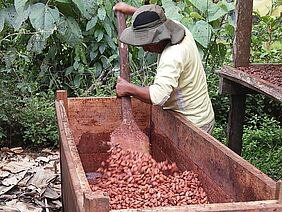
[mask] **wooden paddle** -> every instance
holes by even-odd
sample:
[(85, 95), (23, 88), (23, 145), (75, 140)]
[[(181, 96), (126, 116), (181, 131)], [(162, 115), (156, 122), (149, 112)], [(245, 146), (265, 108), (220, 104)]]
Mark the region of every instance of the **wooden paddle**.
[[(141, 152), (147, 154), (149, 154), (150, 149), (149, 140), (148, 136), (142, 132), (134, 120), (132, 112), (131, 97), (121, 97), (121, 110), (122, 122), (120, 126), (112, 132), (111, 137), (111, 142), (114, 144), (119, 144), (123, 150), (131, 150)], [(130, 82), (130, 75), (128, 65), (128, 46), (119, 40), (118, 42), (120, 61), (120, 77)], [(119, 38), (122, 32), (126, 28), (125, 15), (120, 12), (116, 12), (117, 17), (118, 33)]]

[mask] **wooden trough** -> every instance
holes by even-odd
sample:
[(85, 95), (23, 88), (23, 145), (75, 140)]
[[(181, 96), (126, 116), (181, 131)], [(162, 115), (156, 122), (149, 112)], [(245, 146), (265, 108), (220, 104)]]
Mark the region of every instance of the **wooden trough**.
[[(110, 210), (118, 212), (156, 212), (213, 211), (282, 211), (282, 191), (280, 182), (276, 182), (250, 164), (211, 136), (194, 126), (178, 114), (163, 110), (159, 107), (149, 105), (133, 99), (132, 103), (134, 118), (139, 126), (150, 138), (152, 153), (153, 157), (159, 161), (166, 159), (177, 164), (182, 171), (191, 170), (198, 174), (203, 187), (207, 193), (211, 204), (137, 209)], [(120, 125), (120, 102), (115, 98), (68, 98), (66, 91), (57, 91), (56, 109), (60, 138), (63, 208), (67, 212), (105, 212), (110, 211), (108, 194), (101, 192), (95, 192), (91, 191), (86, 174), (94, 171), (98, 168), (99, 164), (106, 156), (103, 148), (98, 148), (98, 143), (110, 139), (110, 133)]]

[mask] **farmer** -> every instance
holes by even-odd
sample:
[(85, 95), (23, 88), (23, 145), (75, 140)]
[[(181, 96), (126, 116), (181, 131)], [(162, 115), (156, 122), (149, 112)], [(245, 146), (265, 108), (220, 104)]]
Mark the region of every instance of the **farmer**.
[(138, 9), (125, 3), (119, 2), (113, 8), (112, 10), (121, 12), (127, 15), (133, 15), (132, 20), (132, 25), (123, 31), (120, 38), (121, 42), (131, 45), (142, 47), (146, 51), (160, 54), (153, 85), (145, 87), (139, 86), (128, 82), (120, 76), (117, 80), (116, 91), (118, 97), (127, 96), (132, 96), (139, 99), (144, 102), (161, 106), (165, 109), (169, 109), (183, 114), (186, 118), (205, 131), (211, 134), (214, 124), (214, 113), (208, 93), (206, 78), (200, 55), (195, 42), (190, 31), (180, 23), (166, 18), (164, 12), (160, 6), (156, 5), (144, 5)]

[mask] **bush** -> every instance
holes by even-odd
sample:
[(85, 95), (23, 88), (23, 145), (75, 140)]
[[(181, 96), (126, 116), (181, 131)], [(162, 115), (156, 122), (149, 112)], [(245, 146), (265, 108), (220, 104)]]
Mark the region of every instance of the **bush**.
[(253, 119), (254, 125), (249, 125), (244, 128), (242, 156), (251, 163), (263, 172), (270, 176), (275, 180), (279, 180), (282, 176), (282, 129), (281, 129), (278, 121), (265, 115), (261, 116), (262, 117), (256, 116)]
[(20, 117), (19, 122), (21, 125), (23, 130), (22, 135), (23, 133), (23, 141), (28, 144), (32, 144), (34, 146), (40, 145), (41, 146), (53, 146), (57, 144), (58, 140), (58, 134), (56, 121), (55, 114), (54, 96), (53, 92), (46, 93), (48, 94), (43, 93), (39, 93), (29, 98), (25, 98), (24, 101), (25, 102), (23, 106), (22, 111), (19, 116)]

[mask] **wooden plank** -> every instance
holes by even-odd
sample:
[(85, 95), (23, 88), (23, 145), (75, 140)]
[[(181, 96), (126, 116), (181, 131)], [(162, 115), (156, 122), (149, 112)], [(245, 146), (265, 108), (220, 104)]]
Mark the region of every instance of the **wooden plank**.
[(152, 120), (154, 128), (154, 133), (169, 138), (183, 155), (188, 158), (211, 179), (216, 186), (221, 189), (235, 201), (249, 201), (260, 200), (275, 199), (275, 190), (276, 184), (273, 180), (232, 151), (224, 145), (211, 136), (195, 126), (184, 117), (171, 111), (165, 111), (158, 107), (153, 107), (152, 114)]
[(234, 63), (235, 67), (244, 66), (248, 66), (249, 64), (250, 53), (251, 41), (252, 21), (253, 1), (254, 0), (237, 0), (236, 3), (235, 18), (236, 16), (235, 25), (235, 35), (233, 47), (233, 55)]
[(56, 100), (62, 100), (65, 108), (65, 110), (68, 116), (68, 106), (67, 91), (65, 90), (57, 90), (56, 93)]
[(62, 101), (55, 101), (56, 106), (57, 120), (59, 130), (60, 144), (60, 161), (62, 169), (61, 168), (62, 190), (63, 207), (64, 211), (74, 212), (78, 212), (83, 210), (82, 201), (82, 197), (83, 193), (79, 185), (79, 179), (76, 174), (75, 165), (70, 152), (66, 144), (67, 140), (63, 119), (66, 119), (65, 111), (62, 111)]
[(231, 95), (230, 104), (230, 108), (228, 116), (227, 135), (228, 147), (239, 155), (241, 155), (242, 145), (243, 125), (245, 113), (246, 101), (246, 95)]
[(239, 95), (246, 94), (257, 94), (257, 92), (244, 86), (232, 81), (222, 77), (220, 77), (219, 88), (219, 94)]
[(244, 72), (234, 68), (227, 66), (225, 66), (218, 72), (221, 77), (237, 83), (251, 89), (268, 96), (279, 102), (282, 102), (282, 87), (280, 87), (265, 81), (265, 80), (258, 79)]
[(275, 196), (279, 203), (282, 204), (282, 179), (280, 179), (276, 184), (276, 195)]
[[(116, 98), (109, 97), (105, 98), (69, 98), (69, 113), (68, 117), (70, 121), (71, 128), (73, 132), (74, 140), (77, 145), (80, 141), (84, 133), (111, 133), (115, 129), (121, 124), (120, 101)], [(150, 123), (150, 110), (151, 105), (142, 103), (136, 99), (132, 99), (132, 108), (135, 121), (142, 131), (149, 135)]]
[(61, 150), (61, 161), (63, 169), (62, 168), (63, 189), (62, 193), (63, 193), (64, 210), (70, 212), (95, 211), (90, 208), (94, 205), (103, 212), (102, 208), (109, 208), (109, 198), (106, 194), (101, 194), (93, 193), (90, 188), (84, 172), (83, 168), (72, 134), (64, 107), (62, 101), (56, 101), (56, 110), (59, 128), (60, 132)]
[[(94, 192), (88, 193), (90, 192), (85, 192), (84, 195), (84, 208), (83, 212), (109, 212), (110, 210), (109, 198), (106, 193), (100, 192)], [(104, 197), (107, 196), (107, 198)]]
[(282, 210), (282, 205), (277, 203), (279, 202), (275, 200), (270, 200), (266, 201), (261, 201), (247, 202), (225, 203), (212, 204), (202, 205), (191, 205), (187, 206), (169, 207), (156, 208), (138, 209), (113, 210), (113, 212), (197, 212), (195, 211), (200, 212), (198, 211), (205, 212), (237, 212), (241, 211), (250, 212), (277, 212)]

